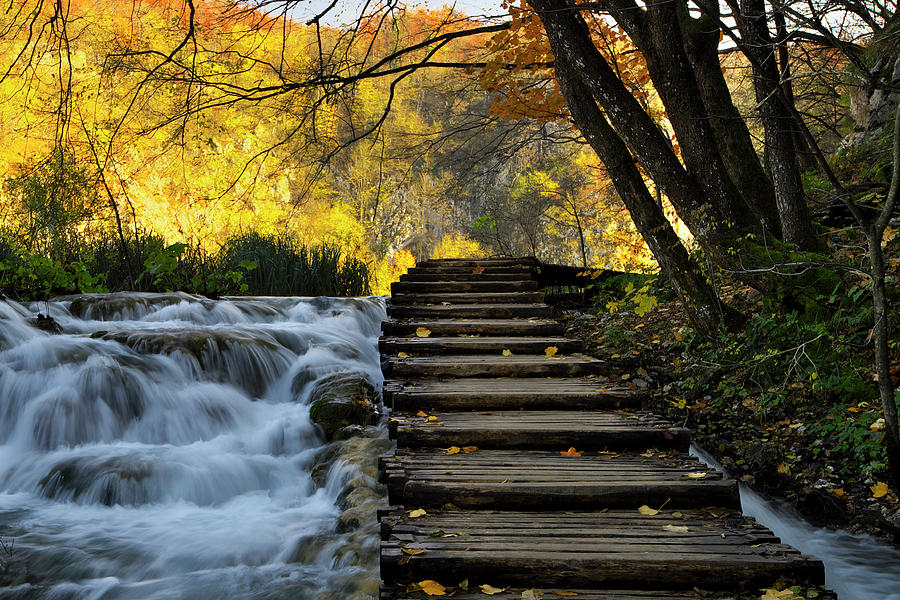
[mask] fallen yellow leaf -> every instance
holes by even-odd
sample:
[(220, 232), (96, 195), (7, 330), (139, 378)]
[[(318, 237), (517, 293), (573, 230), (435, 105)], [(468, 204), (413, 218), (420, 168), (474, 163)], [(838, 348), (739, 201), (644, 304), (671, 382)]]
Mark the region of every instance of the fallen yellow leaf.
[(397, 353), (397, 357), (400, 358), (406, 358), (410, 356), (408, 353), (402, 351)]
[(484, 584), (478, 587), (483, 593), (489, 595), (493, 595), (498, 594), (504, 592), (507, 588), (496, 588), (488, 584)]
[(427, 515), (427, 513), (424, 509), (418, 508), (420, 509), (415, 509), (408, 512), (408, 516), (412, 518), (415, 518)]
[(424, 549), (417, 549), (401, 548), (401, 551), (405, 554), (412, 556), (420, 555), (425, 553), (427, 551)]
[(688, 526), (683, 526), (673, 525), (669, 524), (664, 526), (663, 529), (667, 531), (674, 532), (684, 533), (688, 532)]
[(785, 475), (790, 475), (791, 473), (791, 466), (787, 464), (781, 464), (777, 466), (777, 470), (778, 474)]
[(508, 349), (503, 349), (501, 354), (503, 355), (501, 356), (508, 356), (506, 357), (513, 356), (513, 353)]
[(640, 454), (640, 456), (644, 457), (651, 458), (654, 456), (654, 452), (651, 448), (651, 450), (647, 450), (646, 452)]
[(563, 590), (556, 590), (552, 591), (552, 593), (557, 596), (577, 596), (578, 594), (574, 592)]
[(877, 432), (885, 430), (885, 422), (884, 418), (879, 418), (870, 425), (870, 431)]
[(426, 418), (426, 422), (435, 422), (439, 420), (440, 419), (436, 416), (432, 416), (434, 415), (430, 416), (427, 416)]
[(889, 489), (887, 484), (884, 482), (877, 482), (875, 485), (870, 487), (874, 498), (880, 498), (886, 495)]
[(638, 508), (639, 513), (649, 516), (653, 516), (659, 514), (659, 510), (651, 508), (647, 505), (643, 505)]
[(795, 594), (789, 589), (781, 590), (780, 591), (773, 588), (762, 590), (765, 592), (763, 596), (761, 596), (761, 600), (789, 600), (795, 598)]
[(423, 580), (417, 584), (428, 596), (441, 596), (446, 595), (446, 588), (434, 580)]
[(706, 472), (689, 472), (684, 474), (685, 477), (698, 479), (701, 478), (705, 478), (707, 474)]
[(574, 446), (567, 449), (569, 450), (564, 451), (560, 451), (561, 456), (572, 456), (570, 457), (578, 456), (582, 456), (581, 452), (578, 452)]
[(604, 392), (608, 392), (609, 390), (605, 388), (597, 388), (599, 389), (595, 389), (594, 392), (602, 393)]
[(556, 355), (558, 351), (558, 347), (554, 346), (549, 346), (545, 348), (545, 355), (547, 358), (551, 358), (555, 356)]
[(533, 588), (528, 590), (524, 590), (521, 595), (521, 600), (543, 600), (543, 593), (539, 590)]
[(478, 451), (478, 447), (476, 446), (466, 446), (461, 449), (465, 453), (472, 453)]
[(460, 448), (456, 446), (452, 446), (448, 448), (447, 448), (444, 453), (446, 455), (452, 455), (457, 454), (460, 452)]
[(418, 327), (415, 332), (416, 337), (429, 337), (431, 333), (432, 332), (428, 329), (424, 327)]
[(422, 417), (426, 417), (429, 415), (425, 412), (420, 410), (420, 411), (417, 412), (417, 416)]
[(834, 488), (829, 490), (829, 493), (835, 497), (841, 499), (847, 496), (846, 491), (840, 488)]

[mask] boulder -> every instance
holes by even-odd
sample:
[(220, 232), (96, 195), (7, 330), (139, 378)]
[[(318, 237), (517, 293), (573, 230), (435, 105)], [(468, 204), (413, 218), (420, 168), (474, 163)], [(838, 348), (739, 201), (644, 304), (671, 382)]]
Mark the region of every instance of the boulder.
[(379, 420), (378, 394), (369, 382), (359, 373), (339, 373), (324, 377), (314, 382), (310, 397), (310, 418), (322, 427), (327, 440), (345, 439), (349, 436), (339, 432), (348, 427), (347, 435), (355, 430), (352, 426), (366, 426), (375, 424)]

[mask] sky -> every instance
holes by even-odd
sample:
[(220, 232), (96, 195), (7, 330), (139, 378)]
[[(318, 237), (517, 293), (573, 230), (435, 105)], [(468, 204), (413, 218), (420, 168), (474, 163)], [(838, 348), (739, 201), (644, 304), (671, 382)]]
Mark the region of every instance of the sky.
[[(408, 7), (425, 6), (434, 9), (444, 6), (455, 6), (457, 10), (464, 13), (468, 16), (499, 15), (505, 13), (500, 7), (500, 0), (399, 0)], [(338, 0), (337, 6), (332, 10), (329, 18), (323, 19), (327, 24), (336, 25), (352, 21), (359, 13), (360, 7), (364, 4), (364, 0)], [(324, 9), (330, 4), (330, 0), (301, 0), (291, 12), (295, 19), (299, 21), (305, 21)]]

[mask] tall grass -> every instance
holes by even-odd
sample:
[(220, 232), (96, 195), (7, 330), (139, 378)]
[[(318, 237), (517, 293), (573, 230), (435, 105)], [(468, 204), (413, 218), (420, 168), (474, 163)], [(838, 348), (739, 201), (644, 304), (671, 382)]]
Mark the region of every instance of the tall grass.
[[(344, 254), (340, 248), (325, 246), (307, 246), (290, 236), (247, 233), (229, 239), (219, 251), (210, 253), (195, 245), (167, 245), (163, 239), (151, 234), (140, 234), (123, 243), (114, 235), (67, 244), (63, 259), (52, 260), (53, 282), (38, 281), (47, 277), (32, 267), (34, 255), (25, 251), (10, 232), (0, 232), (0, 291), (13, 297), (32, 298), (54, 294), (99, 290), (170, 291), (177, 290), (208, 295), (298, 295), (357, 296), (370, 294), (369, 268), (363, 261)], [(71, 276), (77, 273), (89, 273), (93, 278)]]

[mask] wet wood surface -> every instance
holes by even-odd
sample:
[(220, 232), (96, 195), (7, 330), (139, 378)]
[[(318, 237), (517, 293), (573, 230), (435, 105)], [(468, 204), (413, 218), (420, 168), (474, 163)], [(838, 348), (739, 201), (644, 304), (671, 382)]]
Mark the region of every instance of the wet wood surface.
[[(642, 392), (605, 379), (605, 361), (582, 355), (579, 342), (563, 337), (563, 327), (552, 318), (533, 277), (538, 265), (533, 259), (425, 260), (391, 287), (394, 294), (380, 344), (386, 406), (393, 409), (389, 431), (398, 449), (380, 459), (380, 472), (392, 508), (380, 512), (382, 585), (380, 600), (427, 597), (417, 582), (430, 579), (446, 585), (455, 599), (487, 597), (469, 582), (511, 588), (490, 597), (521, 600), (526, 590), (540, 591), (545, 599), (571, 594), (590, 600), (682, 600), (686, 598), (759, 598), (759, 588), (788, 583), (820, 585), (825, 581), (822, 563), (781, 543), (773, 533), (741, 513), (737, 482), (688, 455), (689, 430), (640, 409)], [(820, 590), (820, 599), (834, 600), (835, 596)]]

